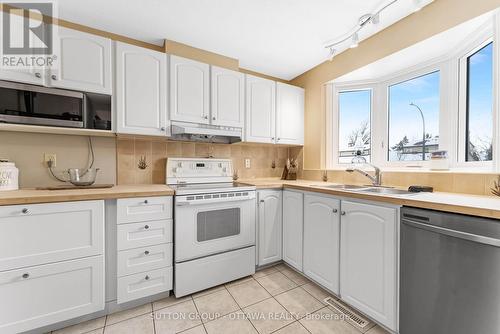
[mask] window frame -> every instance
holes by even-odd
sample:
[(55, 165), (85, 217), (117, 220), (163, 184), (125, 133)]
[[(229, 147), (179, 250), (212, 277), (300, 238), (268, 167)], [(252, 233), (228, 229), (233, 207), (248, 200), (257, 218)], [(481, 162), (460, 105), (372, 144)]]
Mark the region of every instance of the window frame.
[[(496, 134), (495, 117), (495, 95), (499, 95), (495, 88), (495, 79), (497, 76), (495, 61), (497, 54), (495, 50), (495, 38), (492, 36), (494, 31), (490, 28), (482, 31), (476, 39), (468, 44), (461, 51), (457, 58), (458, 66), (458, 120), (457, 143), (456, 166), (465, 168), (470, 167), (478, 167), (492, 170), (495, 162), (498, 156), (495, 150), (496, 145), (495, 140)], [(467, 143), (467, 122), (468, 100), (468, 58), (476, 53), (490, 43), (493, 43), (493, 74), (492, 72), (493, 82), (492, 120), (493, 130), (492, 134), (493, 150), (493, 157), (491, 161), (466, 161)]]
[[(428, 170), (430, 166), (430, 161), (389, 161), (388, 156), (389, 130), (389, 86), (437, 71), (440, 71), (440, 100), (439, 133), (440, 138), (439, 149), (448, 151), (451, 170), (458, 170), (488, 172), (500, 172), (500, 117), (499, 106), (500, 102), (499, 77), (500, 35), (500, 10), (492, 18), (465, 38), (464, 46), (452, 54), (448, 54), (391, 74), (387, 76), (374, 79), (346, 82), (335, 80), (326, 84), (326, 122), (327, 126), (326, 137), (326, 169), (345, 169), (346, 165), (338, 163), (339, 126), (338, 93), (343, 91), (362, 90), (371, 89), (371, 113), (370, 117), (371, 149), (371, 163), (388, 170), (420, 170)], [(465, 134), (464, 117), (467, 106), (463, 101), (464, 96), (463, 60), (489, 43), (493, 41), (493, 161), (465, 162)]]
[(330, 97), (329, 110), (331, 111), (327, 118), (327, 124), (330, 124), (331, 129), (337, 129), (334, 131), (328, 131), (327, 139), (330, 144), (330, 149), (328, 149), (329, 154), (327, 154), (327, 163), (330, 169), (345, 169), (350, 163), (339, 163), (339, 141), (340, 132), (338, 131), (340, 124), (339, 94), (343, 92), (364, 91), (370, 91), (370, 161), (373, 161), (373, 127), (374, 107), (375, 105), (374, 100), (375, 98), (374, 83), (367, 81), (360, 84), (356, 83), (344, 83), (337, 85), (333, 85), (328, 89)]

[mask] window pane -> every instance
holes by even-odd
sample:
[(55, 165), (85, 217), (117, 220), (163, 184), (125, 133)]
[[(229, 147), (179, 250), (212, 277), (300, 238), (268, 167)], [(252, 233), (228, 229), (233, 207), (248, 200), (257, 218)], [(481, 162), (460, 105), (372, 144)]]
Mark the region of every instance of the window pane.
[(428, 160), (430, 157), (430, 153), (439, 149), (439, 122), (440, 100), (439, 83), (440, 79), (439, 74), (439, 70), (428, 74), (393, 85), (389, 87), (389, 134), (388, 161), (417, 161)]
[(360, 90), (358, 91), (347, 91), (339, 93), (339, 163), (350, 163), (358, 150), (361, 151), (361, 155), (368, 161), (370, 161), (370, 144), (371, 140), (370, 131), (371, 99), (371, 90)]
[(467, 102), (466, 155), (466, 161), (492, 161), (492, 141), (493, 127), (492, 129), (493, 117), (492, 107), (493, 101), (493, 82), (492, 78), (493, 68), (493, 44), (490, 43), (467, 59), (468, 82)]

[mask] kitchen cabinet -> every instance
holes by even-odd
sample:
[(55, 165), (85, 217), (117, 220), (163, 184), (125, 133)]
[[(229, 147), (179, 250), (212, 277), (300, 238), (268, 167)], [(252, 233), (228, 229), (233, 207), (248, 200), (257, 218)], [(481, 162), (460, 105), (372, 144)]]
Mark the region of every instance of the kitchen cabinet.
[(339, 293), (339, 261), (340, 239), (340, 200), (330, 196), (326, 196), (309, 194), (305, 194), (304, 199), (304, 231), (303, 270), (304, 274), (331, 291), (337, 294)]
[(258, 195), (258, 265), (261, 266), (282, 260), (282, 190), (259, 190)]
[(80, 91), (91, 92), (110, 95), (112, 94), (112, 61), (111, 57), (112, 51), (112, 41), (107, 38), (62, 27), (58, 27), (53, 44), (56, 59), (48, 77), (48, 86), (56, 87)]
[(122, 133), (159, 136), (165, 136), (168, 124), (167, 101), (167, 54), (120, 42), (116, 42), (115, 56), (116, 62), (116, 94), (117, 132)]
[(170, 119), (176, 121), (181, 121), (205, 124), (209, 124), (209, 110), (210, 106), (209, 102), (210, 80), (210, 66), (204, 63), (181, 57), (170, 55)]
[(303, 193), (294, 191), (284, 190), (283, 193), (283, 259), (285, 262), (299, 271), (303, 271), (303, 221), (304, 223), (303, 208)]
[(340, 273), (340, 289), (341, 299), (391, 329), (396, 330), (397, 308), (397, 233), (397, 222), (398, 212), (396, 208), (346, 201), (342, 201)]
[(250, 75), (246, 75), (246, 113), (245, 136), (245, 141), (249, 142), (270, 143), (275, 143), (276, 102), (276, 82), (266, 79)]
[(243, 73), (214, 66), (211, 66), (211, 124), (214, 125), (236, 127), (243, 128), (244, 124), (244, 105), (245, 93), (244, 89), (245, 85), (245, 77)]
[(281, 144), (300, 145), (304, 145), (304, 91), (302, 88), (278, 82), (276, 88), (276, 143)]

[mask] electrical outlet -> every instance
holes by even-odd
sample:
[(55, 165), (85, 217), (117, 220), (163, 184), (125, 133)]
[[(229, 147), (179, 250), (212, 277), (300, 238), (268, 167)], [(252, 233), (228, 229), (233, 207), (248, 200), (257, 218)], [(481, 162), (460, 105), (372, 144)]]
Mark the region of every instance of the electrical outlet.
[(43, 162), (48, 166), (48, 162), (51, 161), (52, 161), (52, 167), (56, 167), (56, 154), (52, 153), (44, 153), (44, 158)]
[(251, 160), (248, 158), (246, 158), (245, 161), (245, 168), (249, 169), (250, 167), (251, 169)]

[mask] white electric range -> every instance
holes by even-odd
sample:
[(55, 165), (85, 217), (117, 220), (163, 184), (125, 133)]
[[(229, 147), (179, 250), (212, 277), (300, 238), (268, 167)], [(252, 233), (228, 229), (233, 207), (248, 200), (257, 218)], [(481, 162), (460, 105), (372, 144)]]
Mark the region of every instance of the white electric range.
[(232, 161), (228, 159), (171, 158), (167, 161), (167, 184), (175, 189), (174, 224), (174, 295), (180, 297), (253, 274), (255, 269), (256, 190), (254, 186), (232, 183)]

